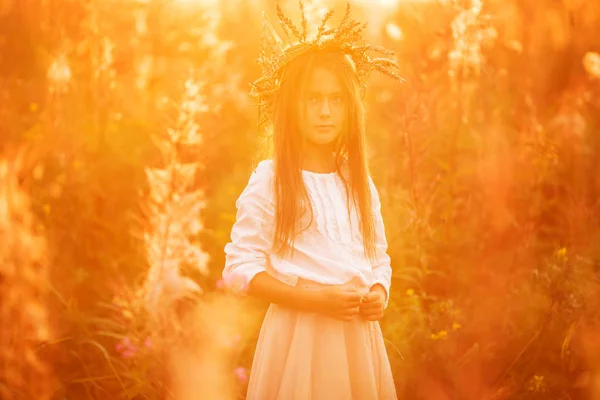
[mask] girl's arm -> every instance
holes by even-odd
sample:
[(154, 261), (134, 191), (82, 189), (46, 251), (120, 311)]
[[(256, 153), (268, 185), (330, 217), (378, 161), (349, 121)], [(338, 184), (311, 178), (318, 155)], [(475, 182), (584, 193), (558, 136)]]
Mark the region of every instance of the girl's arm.
[(231, 231), (231, 240), (225, 247), (225, 266), (222, 273), (224, 282), (227, 287), (242, 294), (248, 294), (249, 285), (256, 275), (266, 271), (267, 260), (272, 244), (271, 233), (275, 214), (275, 207), (272, 193), (273, 175), (272, 164), (268, 161), (262, 161), (250, 176), (248, 183), (236, 202), (237, 211), (236, 220)]
[(305, 311), (315, 311), (318, 307), (319, 299), (315, 297), (316, 292), (306, 290), (301, 287), (287, 285), (274, 278), (266, 272), (259, 272), (251, 281), (248, 290), (248, 294), (255, 297), (270, 303), (282, 305), (287, 307)]
[(273, 173), (270, 162), (262, 161), (250, 177), (248, 184), (236, 202), (237, 209), (236, 220), (231, 232), (231, 241), (225, 246), (226, 260), (222, 275), (226, 286), (239, 293), (250, 295), (269, 302), (301, 310), (323, 313), (341, 319), (351, 318), (357, 314), (362, 295), (354, 290), (342, 288), (331, 288), (311, 290), (296, 286), (291, 286), (279, 281), (268, 274), (266, 268), (268, 255), (272, 247), (272, 235), (275, 216), (275, 208), (271, 189)]
[(372, 203), (375, 229), (376, 239), (375, 247), (376, 253), (376, 261), (373, 267), (373, 280), (371, 284), (371, 290), (376, 290), (383, 295), (384, 303), (384, 309), (388, 304), (391, 285), (392, 270), (391, 265), (391, 260), (387, 251), (388, 245), (386, 237), (385, 228), (381, 212), (381, 205), (377, 189), (369, 177), (372, 195)]
[(250, 283), (248, 292), (249, 294), (275, 304), (279, 304), (291, 308), (308, 312), (313, 312), (329, 316), (344, 321), (349, 321), (359, 314), (362, 294), (352, 288), (346, 287), (327, 287), (316, 289), (307, 289), (297, 286), (290, 286), (279, 281), (269, 275), (265, 272), (261, 272), (254, 276)]

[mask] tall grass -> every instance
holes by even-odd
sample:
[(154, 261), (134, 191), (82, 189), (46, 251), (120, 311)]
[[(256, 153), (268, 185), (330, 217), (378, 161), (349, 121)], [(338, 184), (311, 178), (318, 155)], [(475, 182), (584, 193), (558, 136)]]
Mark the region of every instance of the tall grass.
[(0, 244), (0, 291), (1, 295), (0, 310), (0, 398), (8, 400), (24, 398), (49, 399), (55, 383), (51, 364), (39, 354), (41, 348), (52, 339), (51, 317), (46, 303), (50, 294), (47, 247), (42, 228), (32, 212), (30, 199), (19, 181), (26, 178), (23, 173), (24, 165), (24, 152), (14, 154), (7, 154), (0, 161)]
[[(256, 116), (246, 85), (260, 73), (256, 62), (264, 2), (231, 1), (212, 4), (176, 1), (29, 1), (0, 1), (0, 66), (0, 339), (0, 396), (8, 398), (101, 399), (236, 398), (245, 386), (264, 305), (229, 297), (218, 288), (224, 248), (235, 217), (235, 202), (251, 172), (257, 145)], [(368, 39), (396, 50), (406, 84), (397, 85), (373, 75), (366, 97), (372, 175), (380, 190), (394, 270), (391, 302), (382, 325), (401, 399), (600, 399), (599, 299), (600, 231), (600, 43), (596, 34), (600, 9), (594, 2), (452, 1), (353, 2), (355, 17), (369, 16)], [(306, 9), (317, 16), (327, 4), (344, 9), (341, 1), (310, 1)], [(30, 148), (25, 159), (8, 152), (12, 148)], [(283, 2), (284, 9), (297, 9), (297, 2)]]

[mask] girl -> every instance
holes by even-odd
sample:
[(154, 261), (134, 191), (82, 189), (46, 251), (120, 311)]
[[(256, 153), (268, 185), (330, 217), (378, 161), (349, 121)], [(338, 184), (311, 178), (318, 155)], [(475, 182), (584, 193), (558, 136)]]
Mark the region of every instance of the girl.
[(307, 52), (286, 64), (273, 104), (271, 119), (273, 134), (273, 158), (259, 163), (237, 203), (237, 217), (231, 233), (231, 242), (225, 246), (226, 260), (223, 277), (227, 285), (240, 288), (246, 293), (271, 303), (263, 322), (252, 366), (247, 396), (248, 400), (295, 399), (303, 400), (374, 399), (392, 400), (397, 398), (390, 366), (379, 324), (388, 303), (392, 273), (377, 191), (368, 175), (364, 144), (363, 109), (361, 102), (361, 87), (355, 65), (344, 52), (329, 49)]

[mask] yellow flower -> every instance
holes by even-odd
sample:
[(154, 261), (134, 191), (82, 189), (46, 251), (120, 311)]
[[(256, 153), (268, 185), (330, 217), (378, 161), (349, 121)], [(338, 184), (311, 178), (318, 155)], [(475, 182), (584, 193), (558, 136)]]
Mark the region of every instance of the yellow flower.
[(529, 383), (528, 388), (531, 391), (536, 392), (540, 391), (544, 389), (544, 376), (541, 376), (535, 375), (530, 379)]
[(43, 210), (46, 215), (49, 215), (51, 210), (51, 208), (50, 204), (46, 204), (43, 206)]
[(461, 328), (461, 324), (460, 324), (456, 322), (455, 321), (452, 325), (452, 330), (455, 331)]
[(414, 291), (412, 288), (410, 288), (406, 290), (406, 295), (409, 296), (413, 296), (415, 292)]
[(440, 332), (436, 333), (432, 333), (429, 337), (433, 340), (445, 339), (446, 338), (448, 333), (447, 332), (446, 330), (441, 330)]
[(558, 259), (562, 261), (566, 261), (567, 259), (567, 251), (566, 247), (561, 247), (563, 248), (558, 249), (555, 254)]

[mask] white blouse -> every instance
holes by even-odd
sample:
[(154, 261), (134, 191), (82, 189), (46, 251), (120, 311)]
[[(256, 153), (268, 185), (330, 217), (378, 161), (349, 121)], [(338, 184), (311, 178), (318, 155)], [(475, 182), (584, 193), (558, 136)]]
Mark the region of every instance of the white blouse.
[(283, 283), (295, 286), (299, 278), (324, 284), (343, 284), (357, 278), (368, 288), (378, 283), (384, 287), (387, 294), (385, 302), (387, 307), (392, 274), (379, 197), (373, 181), (369, 178), (372, 196), (372, 205), (376, 237), (376, 263), (371, 263), (364, 255), (362, 238), (355, 210), (348, 216), (344, 183), (336, 173), (317, 173), (302, 171), (304, 182), (310, 197), (313, 214), (313, 223), (295, 237), (293, 254), (281, 258), (272, 251), (275, 216), (275, 203), (273, 189), (273, 161), (267, 159), (259, 164), (252, 174), (246, 187), (236, 202), (237, 214), (231, 233), (231, 240), (225, 247), (226, 261), (222, 276), (226, 286), (245, 293), (250, 282), (256, 274), (265, 271)]

